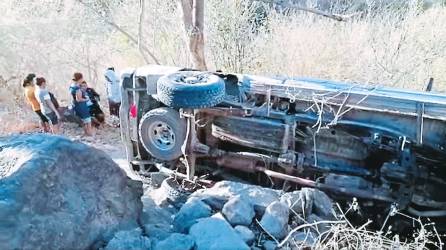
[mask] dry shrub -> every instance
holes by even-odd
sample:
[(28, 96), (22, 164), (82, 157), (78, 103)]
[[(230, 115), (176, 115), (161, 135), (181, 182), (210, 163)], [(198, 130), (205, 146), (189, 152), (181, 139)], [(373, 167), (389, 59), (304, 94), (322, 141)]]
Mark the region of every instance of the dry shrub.
[(260, 31), (248, 46), (255, 57), (243, 67), (247, 71), (262, 74), (304, 76), (369, 83), (369, 82), (403, 88), (423, 89), (429, 77), (433, 77), (437, 80), (434, 89), (438, 91), (446, 91), (446, 30), (443, 26), (446, 21), (446, 12), (444, 7), (438, 7), (423, 11), (414, 8), (402, 13), (384, 10), (378, 14), (354, 17), (346, 22), (340, 22), (300, 11), (289, 12), (286, 16), (273, 10), (269, 10), (265, 29)]
[[(429, 77), (435, 77), (434, 90), (446, 91), (446, 30), (443, 26), (446, 21), (445, 7), (438, 6), (424, 11), (414, 4), (401, 8), (371, 8), (345, 22), (340, 22), (306, 12), (289, 10), (279, 11), (275, 8), (252, 0), (205, 1), (205, 36), (208, 65), (212, 65), (211, 70), (220, 69), (227, 71), (273, 75), (307, 76), (330, 79), (377, 83), (406, 88), (422, 89)], [(34, 72), (47, 78), (50, 87), (61, 100), (69, 100), (68, 87), (73, 71), (82, 71), (87, 81), (101, 93), (105, 94), (103, 74), (106, 67), (114, 66), (119, 70), (126, 67), (137, 67), (145, 63), (136, 44), (103, 20), (110, 20), (135, 37), (138, 33), (139, 0), (119, 1), (110, 1), (103, 16), (73, 0), (61, 5), (56, 1), (41, 13), (35, 11), (41, 9), (38, 2), (27, 0), (20, 6), (5, 2), (0, 5), (8, 10), (0, 20), (1, 51), (0, 74), (6, 77), (12, 75), (23, 76), (30, 72)], [(149, 48), (162, 64), (190, 67), (181, 15), (175, 1), (147, 0), (141, 39), (144, 45)], [(347, 1), (334, 0), (325, 2), (339, 3), (331, 7), (331, 11), (349, 14), (357, 11), (344, 6)], [(33, 21), (22, 23), (23, 18)], [(20, 86), (20, 78), (14, 83)], [(375, 1), (364, 1), (371, 4)]]
[[(312, 249), (395, 249), (405, 250), (426, 249), (442, 249), (444, 245), (442, 241), (444, 235), (439, 235), (434, 222), (426, 223), (420, 219), (412, 217), (403, 213), (392, 206), (382, 227), (381, 230), (370, 230), (371, 220), (362, 225), (355, 225), (346, 217), (350, 213), (354, 213), (359, 207), (355, 198), (350, 207), (344, 212), (337, 203), (336, 220), (328, 221), (320, 221), (309, 223), (297, 213), (292, 210), (295, 216), (297, 216), (299, 221), (303, 221), (305, 223), (290, 230), (287, 237), (280, 241), (273, 238), (276, 242), (280, 249), (308, 249), (308, 245), (304, 242), (294, 240), (293, 235), (297, 232), (304, 232), (310, 239), (316, 235)], [(412, 222), (415, 229), (411, 238), (402, 237), (391, 230), (391, 225), (387, 225), (388, 219), (394, 216), (401, 216)]]

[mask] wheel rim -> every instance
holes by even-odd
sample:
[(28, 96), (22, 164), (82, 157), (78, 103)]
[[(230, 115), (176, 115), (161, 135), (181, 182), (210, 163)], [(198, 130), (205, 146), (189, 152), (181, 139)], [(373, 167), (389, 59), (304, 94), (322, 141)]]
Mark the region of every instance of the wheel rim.
[(166, 123), (161, 121), (157, 121), (150, 126), (149, 129), (148, 133), (150, 142), (158, 149), (164, 151), (171, 150), (175, 145), (175, 141), (176, 139), (175, 134), (172, 128)]
[(177, 83), (178, 82), (189, 84), (198, 84), (207, 82), (208, 78), (209, 78), (208, 74), (202, 73), (201, 74), (191, 75), (185, 76), (187, 75), (176, 75), (174, 79)]

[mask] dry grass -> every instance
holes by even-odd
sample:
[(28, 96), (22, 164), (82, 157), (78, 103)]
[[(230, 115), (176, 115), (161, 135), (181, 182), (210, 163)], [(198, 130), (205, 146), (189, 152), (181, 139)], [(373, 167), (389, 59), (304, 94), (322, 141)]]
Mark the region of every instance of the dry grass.
[[(279, 249), (335, 249), (388, 249), (409, 250), (432, 249), (442, 249), (444, 245), (442, 241), (445, 235), (440, 235), (437, 230), (434, 223), (424, 223), (419, 218), (415, 218), (405, 214), (392, 207), (385, 221), (380, 230), (370, 230), (371, 220), (361, 225), (355, 225), (347, 218), (349, 214), (357, 212), (359, 208), (358, 204), (354, 198), (352, 204), (344, 213), (339, 204), (336, 204), (336, 208), (335, 220), (325, 220), (309, 222), (298, 213), (293, 210), (294, 219), (299, 225), (293, 228), (289, 228), (289, 233), (284, 239), (280, 241), (275, 238), (264, 229), (258, 221), (256, 222), (263, 232), (275, 241)], [(389, 218), (395, 216), (401, 216), (412, 222), (414, 230), (412, 237), (408, 238), (404, 238), (392, 231), (392, 226), (387, 224)], [(306, 236), (304, 241), (296, 241), (294, 235), (302, 231)], [(259, 242), (264, 238), (261, 234), (258, 240)]]
[[(392, 9), (375, 10), (370, 14), (357, 15), (345, 23), (301, 11), (280, 13), (270, 7), (259, 4), (249, 5), (251, 0), (206, 1), (205, 33), (207, 61), (212, 70), (219, 69), (227, 71), (273, 75), (308, 76), (320, 78), (382, 84), (405, 88), (422, 89), (429, 77), (435, 77), (434, 91), (446, 91), (446, 30), (443, 26), (446, 22), (446, 7), (436, 7), (423, 11), (413, 6), (407, 11)], [(145, 64), (136, 47), (124, 36), (109, 26), (104, 26), (103, 20), (74, 1), (68, 1), (66, 15), (77, 13), (74, 19), (59, 14), (56, 10), (46, 9), (55, 16), (50, 19), (38, 15), (30, 17), (33, 23), (21, 22), (25, 6), (13, 5), (18, 10), (7, 12), (4, 20), (11, 20), (0, 26), (0, 34), (5, 35), (0, 44), (0, 75), (7, 77), (14, 75), (21, 78), (30, 71), (47, 77), (50, 87), (61, 100), (69, 99), (67, 88), (73, 71), (81, 71), (92, 85), (105, 95), (103, 72), (106, 67), (113, 65), (118, 69)], [(163, 64), (174, 65), (185, 67), (190, 66), (180, 12), (172, 1), (146, 0), (147, 7), (142, 36), (143, 42)], [(138, 0), (130, 0), (113, 7), (110, 11), (113, 20), (131, 34), (137, 35)], [(70, 28), (87, 33), (80, 38), (72, 35)], [(13, 83), (20, 86), (20, 79)], [(43, 59), (36, 61), (35, 56)]]
[[(446, 30), (443, 25), (446, 21), (446, 8), (438, 7), (424, 11), (413, 8), (406, 12), (401, 13), (384, 10), (377, 15), (357, 16), (346, 22), (340, 22), (300, 11), (284, 15), (273, 10), (269, 10), (264, 27), (256, 30), (255, 36), (249, 34), (253, 30), (252, 26), (246, 27), (246, 15), (222, 15), (237, 28), (232, 31), (233, 35), (224, 34), (226, 28), (222, 32), (212, 30), (213, 36), (207, 37), (210, 44), (220, 44), (219, 48), (212, 47), (213, 59), (217, 66), (229, 70), (251, 72), (262, 74), (274, 74), (298, 76), (307, 76), (330, 79), (344, 80), (369, 83), (376, 83), (403, 88), (423, 89), (429, 77), (434, 77), (436, 81), (434, 89), (438, 91), (446, 91)], [(237, 65), (215, 60), (221, 58), (221, 54), (233, 55), (235, 51), (240, 51), (242, 46), (247, 58), (239, 59), (245, 65)], [(230, 4), (224, 12), (237, 13), (238, 7)]]
[[(349, 211), (345, 213), (341, 212), (338, 214), (338, 218), (346, 221), (343, 223), (332, 224), (329, 229), (318, 236), (315, 249), (399, 249), (403, 250), (416, 249), (433, 249), (431, 248), (442, 249), (443, 245), (444, 245), (439, 234), (436, 229), (434, 223), (427, 224), (422, 222), (419, 218), (415, 218), (402, 213), (396, 210), (392, 210), (388, 216), (389, 217), (399, 215), (403, 216), (412, 221), (413, 225), (418, 228), (413, 234), (413, 238), (402, 240), (398, 234), (395, 234), (390, 231), (391, 227), (386, 224), (382, 225), (382, 229), (387, 227), (388, 229), (385, 233), (383, 230), (377, 231), (372, 231), (367, 229), (369, 224), (373, 221), (369, 221), (361, 226), (354, 226), (347, 220), (346, 215)], [(339, 211), (342, 211), (339, 206), (338, 204)]]

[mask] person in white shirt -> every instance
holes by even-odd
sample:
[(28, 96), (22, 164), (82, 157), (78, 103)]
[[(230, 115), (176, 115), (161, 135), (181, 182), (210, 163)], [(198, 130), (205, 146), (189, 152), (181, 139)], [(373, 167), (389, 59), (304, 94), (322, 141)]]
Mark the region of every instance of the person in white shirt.
[(35, 96), (40, 105), (41, 111), (47, 118), (51, 125), (51, 129), (52, 133), (56, 134), (59, 133), (59, 125), (61, 117), (57, 109), (54, 104), (48, 91), (46, 88), (46, 82), (45, 78), (41, 77), (37, 77), (36, 80)]
[(106, 71), (104, 75), (106, 80), (106, 87), (109, 105), (110, 115), (119, 117), (119, 110), (121, 103), (121, 91), (119, 78), (116, 73), (113, 67), (109, 67)]

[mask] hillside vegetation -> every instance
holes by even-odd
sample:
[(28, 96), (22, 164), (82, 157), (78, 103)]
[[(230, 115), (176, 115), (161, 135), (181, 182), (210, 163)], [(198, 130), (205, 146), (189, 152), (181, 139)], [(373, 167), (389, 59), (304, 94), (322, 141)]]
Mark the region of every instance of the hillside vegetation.
[[(440, 4), (430, 4), (427, 9), (417, 1), (405, 1), (406, 5), (372, 5), (359, 8), (346, 8), (346, 2), (355, 3), (357, 1), (332, 1), (328, 11), (349, 17), (342, 22), (282, 5), (266, 4), (262, 1), (234, 0), (206, 1), (205, 26), (206, 57), (211, 69), (271, 75), (294, 75), (381, 84), (422, 90), (429, 76), (435, 78), (434, 91), (446, 91), (446, 63), (446, 9)], [(102, 73), (105, 67), (113, 65), (118, 68), (133, 67), (155, 61), (147, 55), (147, 51), (151, 52), (161, 64), (190, 66), (180, 12), (174, 1), (146, 0), (144, 15), (140, 15), (139, 0), (88, 1), (72, 0), (65, 1), (47, 0), (45, 6), (30, 0), (2, 1), (0, 8), (7, 11), (0, 18), (0, 75), (7, 79), (14, 75), (18, 78), (10, 88), (18, 88), (21, 77), (31, 71), (46, 76), (62, 98), (67, 98), (66, 89), (72, 73), (76, 70), (84, 72), (90, 82), (102, 91)], [(136, 42), (132, 38), (140, 40), (141, 47)], [(339, 2), (338, 6), (332, 2)]]

